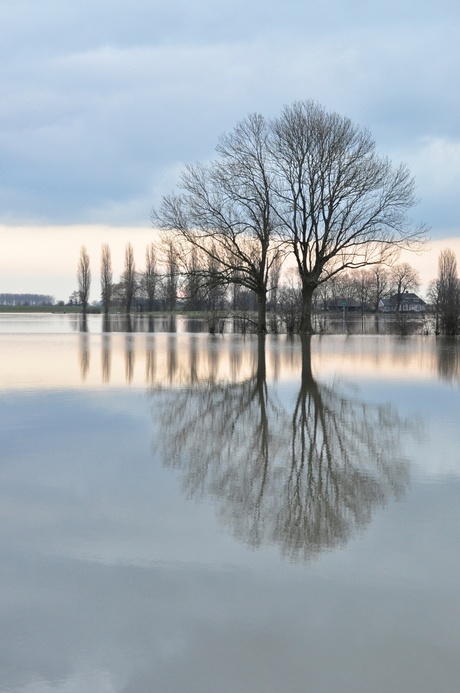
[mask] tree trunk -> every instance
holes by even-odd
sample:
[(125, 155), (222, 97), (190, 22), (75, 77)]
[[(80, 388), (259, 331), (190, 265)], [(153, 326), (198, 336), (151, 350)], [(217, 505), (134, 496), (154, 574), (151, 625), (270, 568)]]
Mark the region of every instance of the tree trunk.
[(257, 325), (257, 334), (264, 334), (267, 332), (266, 323), (266, 306), (267, 302), (266, 295), (265, 291), (258, 294), (257, 299), (258, 314)]
[(302, 354), (302, 375), (301, 373), (302, 386), (308, 388), (314, 382), (311, 361), (311, 335), (302, 334), (300, 340), (301, 338)]
[(314, 292), (317, 286), (309, 283), (303, 283), (302, 288), (302, 310), (299, 330), (301, 334), (314, 334), (314, 329), (312, 323), (312, 300)]
[(265, 387), (266, 377), (266, 369), (265, 346), (265, 334), (259, 332), (258, 339), (258, 350), (257, 373), (257, 383), (259, 392), (263, 392)]

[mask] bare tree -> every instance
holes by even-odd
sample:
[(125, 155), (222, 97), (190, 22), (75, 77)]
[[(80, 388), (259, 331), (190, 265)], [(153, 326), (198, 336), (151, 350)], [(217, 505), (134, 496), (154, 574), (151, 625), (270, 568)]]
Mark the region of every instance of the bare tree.
[(439, 317), (439, 326), (443, 334), (450, 335), (455, 335), (460, 333), (460, 281), (458, 276), (457, 263), (456, 257), (452, 250), (446, 249), (440, 252), (438, 267), (438, 277), (435, 285), (436, 291), (436, 300)]
[(378, 313), (381, 301), (387, 296), (390, 288), (389, 276), (388, 269), (381, 265), (376, 265), (371, 268), (370, 291), (370, 301), (372, 302), (375, 312)]
[(401, 248), (412, 249), (420, 247), (426, 230), (424, 226), (412, 227), (407, 220), (407, 213), (415, 203), (413, 179), (404, 164), (394, 168), (388, 160), (377, 155), (374, 141), (368, 131), (355, 125), (347, 118), (326, 110), (311, 100), (285, 107), (280, 117), (272, 123), (271, 149), (277, 189), (277, 203), (275, 207), (281, 233), (294, 256), (302, 283), (302, 310), (300, 331), (307, 334), (313, 331), (311, 315), (313, 294), (319, 284), (343, 270), (363, 267), (384, 262), (395, 255)]
[(164, 301), (166, 310), (172, 311), (176, 309), (179, 279), (179, 249), (172, 237), (166, 237), (163, 239), (164, 253), (164, 261), (165, 271), (163, 281), (163, 289)]
[(294, 268), (290, 268), (286, 274), (285, 280), (279, 289), (278, 298), (278, 306), (280, 318), (284, 323), (288, 334), (292, 334), (299, 331), (299, 319), (301, 312), (302, 299), (300, 282), (298, 273)]
[(344, 301), (348, 304), (351, 299), (358, 295), (358, 293), (355, 280), (350, 272), (343, 271), (341, 273), (333, 275), (319, 285), (322, 296), (326, 298), (326, 305), (336, 308), (340, 305), (342, 305)]
[(420, 279), (418, 271), (413, 268), (409, 263), (403, 263), (393, 267), (391, 270), (391, 282), (392, 292), (394, 296), (392, 300), (394, 304), (396, 312), (400, 311), (404, 294), (409, 291), (413, 291), (417, 290), (420, 284)]
[(182, 273), (184, 274), (183, 291), (185, 303), (185, 308), (192, 311), (201, 310), (204, 306), (204, 297), (205, 293), (204, 282), (204, 278), (206, 266), (207, 256), (196, 247), (193, 247), (188, 255), (184, 259), (182, 266)]
[(180, 179), (181, 194), (165, 197), (158, 213), (152, 212), (152, 222), (172, 232), (186, 254), (193, 245), (211, 256), (222, 265), (222, 279), (230, 283), (237, 282), (256, 294), (258, 303), (258, 332), (266, 331), (266, 303), (270, 269), (281, 251), (276, 239), (294, 256), (302, 286), (302, 305), (300, 332), (313, 332), (311, 315), (313, 294), (319, 285), (340, 272), (395, 260), (401, 249), (420, 249), (427, 231), (423, 225), (413, 227), (406, 216), (415, 203), (413, 179), (404, 164), (394, 168), (389, 160), (377, 155), (374, 141), (368, 131), (310, 101), (305, 101), (285, 108), (278, 119), (268, 122), (260, 115), (254, 114), (238, 124), (230, 134), (221, 137), (217, 150), (219, 158), (207, 165), (188, 166)]
[(159, 277), (156, 252), (154, 243), (152, 243), (146, 247), (146, 264), (144, 273), (142, 274), (141, 281), (142, 286), (147, 302), (148, 311), (153, 311), (157, 292)]
[(257, 329), (261, 333), (266, 332), (266, 306), (269, 275), (272, 264), (279, 253), (279, 246), (274, 243), (275, 218), (273, 214), (271, 197), (272, 181), (267, 143), (269, 132), (268, 124), (261, 115), (252, 115), (236, 125), (232, 132), (221, 137), (217, 149), (219, 158), (207, 165), (188, 166), (181, 176), (180, 187), (182, 194), (165, 197), (158, 213), (152, 211), (152, 222), (164, 229), (170, 230), (180, 242), (185, 241), (184, 253), (190, 246), (198, 248), (220, 265), (221, 282), (236, 283), (255, 293), (258, 303)]
[(278, 304), (278, 293), (280, 284), (282, 265), (283, 258), (282, 258), (281, 254), (276, 257), (272, 263), (271, 268), (269, 275), (269, 283), (268, 283), (270, 303), (273, 310), (276, 311)]
[(102, 244), (101, 261), (101, 297), (105, 315), (108, 315), (111, 303), (112, 295), (113, 278), (110, 248), (108, 244)]
[(358, 302), (360, 306), (361, 313), (363, 313), (370, 302), (372, 276), (369, 270), (365, 269), (359, 269), (352, 273), (351, 279), (352, 297)]
[(129, 241), (125, 247), (125, 260), (124, 271), (121, 278), (121, 282), (123, 287), (124, 298), (126, 313), (130, 313), (135, 295), (137, 286), (136, 277), (136, 270), (134, 258), (134, 253), (132, 245)]
[(82, 306), (83, 312), (86, 315), (89, 299), (91, 280), (90, 259), (85, 246), (81, 247), (77, 271), (78, 288), (79, 300)]

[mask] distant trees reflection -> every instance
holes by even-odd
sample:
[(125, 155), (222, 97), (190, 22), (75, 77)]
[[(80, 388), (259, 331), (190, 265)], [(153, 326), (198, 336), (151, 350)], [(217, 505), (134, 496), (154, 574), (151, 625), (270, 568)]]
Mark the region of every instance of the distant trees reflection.
[(320, 384), (313, 376), (311, 364), (311, 337), (302, 338), (300, 383), (296, 392), (286, 392), (283, 397), (267, 384), (264, 336), (258, 340), (257, 359), (253, 373), (241, 382), (225, 384), (210, 379), (179, 389), (152, 392), (160, 412), (164, 463), (181, 471), (185, 491), (192, 497), (210, 496), (216, 499), (222, 518), (236, 536), (254, 547), (266, 542), (278, 545), (283, 553), (293, 559), (306, 559), (322, 550), (331, 548), (347, 541), (370, 521), (374, 509), (403, 494), (409, 482), (408, 464), (401, 452), (403, 435), (415, 429), (390, 406), (367, 403), (346, 395), (339, 387)]
[[(193, 385), (197, 381), (222, 379), (224, 373), (232, 382), (241, 379), (248, 350), (231, 347), (232, 341), (250, 343), (252, 339), (239, 335), (222, 337), (205, 335), (202, 322), (190, 320), (179, 322), (175, 316), (168, 316), (160, 319), (149, 316), (142, 320), (125, 315), (109, 316), (110, 320), (104, 320), (104, 328), (99, 338), (97, 331), (91, 335), (87, 316), (79, 315), (76, 327), (80, 334), (80, 370), (83, 381), (88, 377), (90, 368), (90, 350), (94, 348), (95, 340), (100, 340), (101, 350), (99, 382), (108, 383), (124, 372), (126, 382), (140, 381), (151, 387), (170, 385)], [(366, 349), (368, 363), (374, 368), (419, 368), (446, 381), (460, 381), (460, 342), (454, 337), (443, 336), (415, 342), (396, 340), (381, 342), (382, 347), (371, 352)], [(291, 357), (290, 368), (300, 370), (301, 352), (289, 357), (286, 348), (269, 348), (271, 371), (271, 378), (277, 379)], [(350, 348), (351, 342), (343, 342), (344, 354), (349, 362), (353, 364), (355, 347)], [(269, 335), (270, 345), (281, 345), (291, 338), (284, 335)], [(303, 372), (308, 374), (309, 346), (303, 349), (307, 356), (303, 364)]]

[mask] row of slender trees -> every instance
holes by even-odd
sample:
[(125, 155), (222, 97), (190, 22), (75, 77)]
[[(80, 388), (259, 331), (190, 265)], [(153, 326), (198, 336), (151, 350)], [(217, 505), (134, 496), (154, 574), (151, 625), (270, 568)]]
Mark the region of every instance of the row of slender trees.
[[(112, 306), (123, 309), (126, 313), (130, 313), (134, 308), (141, 308), (150, 311), (156, 309), (175, 310), (179, 285), (179, 267), (175, 251), (172, 247), (161, 246), (162, 256), (160, 261), (157, 254), (159, 249), (152, 243), (147, 246), (145, 257), (145, 268), (141, 271), (137, 269), (132, 245), (129, 241), (125, 246), (124, 269), (118, 281), (114, 281), (110, 245), (102, 244), (100, 262), (101, 302), (104, 313), (108, 314)], [(90, 259), (86, 247), (82, 246), (78, 263), (77, 273), (78, 289), (74, 298), (82, 307), (84, 313), (88, 310), (91, 282), (91, 274)]]
[[(129, 313), (133, 310), (143, 310), (148, 311), (159, 310), (174, 311), (180, 301), (180, 307), (186, 311), (202, 311), (221, 312), (229, 308), (236, 310), (248, 311), (257, 309), (254, 293), (236, 284), (230, 289), (227, 282), (221, 280), (216, 270), (212, 282), (203, 280), (203, 256), (195, 250), (192, 254), (192, 258), (185, 263), (171, 239), (163, 239), (159, 244), (150, 243), (146, 248), (144, 269), (137, 269), (132, 245), (129, 241), (125, 247), (124, 268), (118, 281), (114, 281), (110, 245), (102, 244), (100, 261), (101, 303), (104, 313), (108, 313), (112, 306)], [(85, 246), (81, 247), (77, 271), (78, 289), (71, 297), (71, 302), (81, 305), (84, 312), (88, 311), (92, 275), (89, 255)], [(205, 258), (207, 272), (210, 273), (210, 260)]]

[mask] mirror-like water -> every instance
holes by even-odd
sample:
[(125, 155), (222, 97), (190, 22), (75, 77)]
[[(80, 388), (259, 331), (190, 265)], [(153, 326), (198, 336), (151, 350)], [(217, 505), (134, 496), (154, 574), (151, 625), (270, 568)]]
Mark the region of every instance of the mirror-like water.
[(427, 337), (329, 336), (309, 339), (169, 332), (107, 333), (57, 329), (54, 316), (37, 329), (18, 317), (0, 332), (0, 571), (1, 575), (0, 692), (45, 693), (60, 691), (195, 693), (256, 693), (457, 692), (460, 675), (460, 564), (459, 343)]

